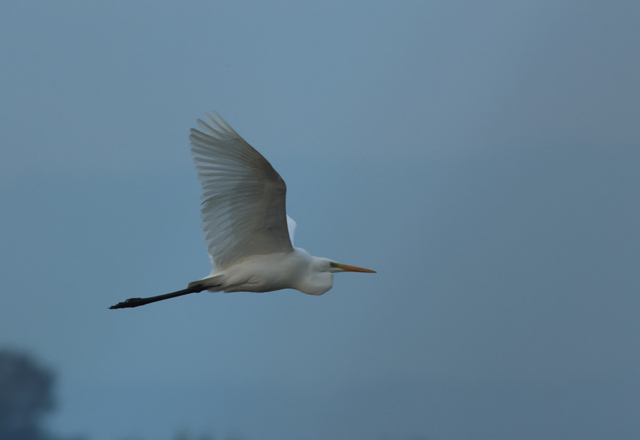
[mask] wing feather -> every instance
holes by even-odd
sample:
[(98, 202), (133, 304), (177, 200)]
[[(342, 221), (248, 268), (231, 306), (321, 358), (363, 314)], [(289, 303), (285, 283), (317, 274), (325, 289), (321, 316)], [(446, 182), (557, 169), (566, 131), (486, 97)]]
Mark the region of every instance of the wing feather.
[(292, 218), (287, 215), (287, 224), (290, 237), (290, 240), (293, 247), (294, 245), (294, 236), (297, 225), (297, 224)]
[(190, 129), (191, 151), (202, 190), (201, 224), (210, 256), (216, 267), (223, 269), (252, 255), (292, 251), (292, 230), (290, 239), (286, 210), (286, 183), (266, 159), (231, 128), (215, 111), (213, 116), (206, 114), (204, 120), (197, 120), (200, 129)]

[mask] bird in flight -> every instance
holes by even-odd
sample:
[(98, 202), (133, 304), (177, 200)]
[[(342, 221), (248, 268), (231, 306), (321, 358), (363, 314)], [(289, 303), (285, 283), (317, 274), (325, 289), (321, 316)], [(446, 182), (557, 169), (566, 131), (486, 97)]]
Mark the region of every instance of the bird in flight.
[(206, 114), (204, 120), (197, 120), (200, 129), (190, 129), (191, 151), (202, 190), (201, 225), (213, 267), (210, 275), (200, 280), (189, 283), (186, 289), (171, 293), (147, 298), (132, 298), (110, 307), (111, 309), (130, 308), (205, 290), (231, 292), (266, 292), (289, 288), (311, 295), (321, 295), (333, 287), (333, 273), (346, 272), (376, 273), (371, 270), (339, 263), (327, 258), (314, 257), (301, 248), (292, 247), (296, 224), (286, 213), (286, 186), (284, 180), (265, 158), (242, 138), (221, 116), (214, 112), (213, 116)]

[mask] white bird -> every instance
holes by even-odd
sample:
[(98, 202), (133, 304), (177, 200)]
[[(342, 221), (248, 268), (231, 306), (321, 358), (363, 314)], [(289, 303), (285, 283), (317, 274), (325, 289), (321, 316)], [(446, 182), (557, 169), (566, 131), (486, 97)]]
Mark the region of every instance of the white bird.
[(114, 305), (111, 309), (135, 307), (162, 300), (205, 290), (231, 292), (243, 291), (252, 292), (265, 292), (288, 288), (295, 289), (310, 295), (320, 295), (331, 289), (333, 284), (333, 274), (339, 272), (355, 272), (376, 273), (371, 270), (338, 263), (329, 259), (312, 256), (303, 249), (293, 247), (293, 236), (297, 224), (286, 214), (286, 186), (284, 181), (268, 161), (229, 126), (215, 111), (213, 117), (206, 114), (206, 121), (197, 120), (200, 130), (190, 129), (191, 151), (203, 192), (201, 213), (202, 227), (211, 260), (214, 266), (208, 277), (189, 283), (187, 289), (163, 295), (146, 298), (132, 298)]

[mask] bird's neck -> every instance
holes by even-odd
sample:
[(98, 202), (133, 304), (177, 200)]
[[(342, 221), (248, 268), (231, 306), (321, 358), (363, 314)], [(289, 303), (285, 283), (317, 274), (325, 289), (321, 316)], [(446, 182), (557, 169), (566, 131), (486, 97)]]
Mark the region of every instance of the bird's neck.
[[(304, 293), (311, 295), (321, 295), (331, 289), (333, 284), (333, 275), (332, 273), (320, 270), (323, 259), (311, 256), (305, 251), (300, 249), (307, 256), (308, 267), (305, 275), (300, 280), (297, 289)], [(295, 251), (299, 250), (297, 247)]]

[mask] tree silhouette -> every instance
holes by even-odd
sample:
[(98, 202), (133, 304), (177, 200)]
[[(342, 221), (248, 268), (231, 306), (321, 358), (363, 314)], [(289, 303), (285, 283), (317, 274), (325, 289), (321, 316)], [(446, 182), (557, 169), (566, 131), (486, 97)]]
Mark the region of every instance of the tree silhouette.
[(51, 438), (42, 428), (43, 418), (54, 409), (55, 404), (53, 394), (54, 375), (50, 370), (39, 365), (28, 355), (14, 350), (4, 349), (0, 351), (0, 440), (47, 440)]

